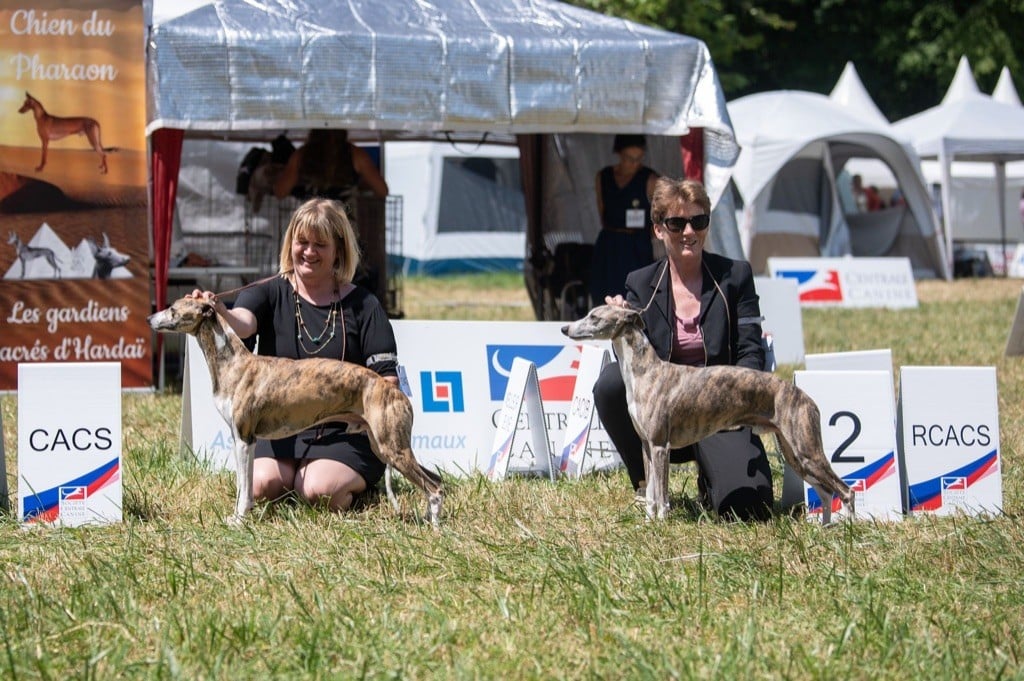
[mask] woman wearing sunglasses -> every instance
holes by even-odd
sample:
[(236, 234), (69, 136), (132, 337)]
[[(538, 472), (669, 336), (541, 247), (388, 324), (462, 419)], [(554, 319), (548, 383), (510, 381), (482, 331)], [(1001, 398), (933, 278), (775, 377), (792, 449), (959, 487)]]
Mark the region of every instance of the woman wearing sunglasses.
[[(659, 178), (653, 192), (651, 214), (654, 236), (665, 246), (666, 258), (630, 273), (625, 281), (626, 295), (605, 297), (608, 305), (630, 305), (642, 310), (646, 333), (661, 359), (696, 366), (728, 364), (762, 370), (765, 362), (759, 305), (750, 264), (704, 251), (710, 220), (711, 202), (701, 182)], [(761, 440), (747, 428), (718, 433), (694, 445), (672, 451), (671, 462), (697, 461), (698, 487), (702, 505), (726, 518), (765, 519), (770, 515), (773, 498), (770, 468)], [(604, 369), (594, 387), (595, 405), (602, 422), (620, 454), (635, 490), (640, 494), (645, 483), (641, 443), (628, 414), (625, 389), (618, 366), (612, 362)]]

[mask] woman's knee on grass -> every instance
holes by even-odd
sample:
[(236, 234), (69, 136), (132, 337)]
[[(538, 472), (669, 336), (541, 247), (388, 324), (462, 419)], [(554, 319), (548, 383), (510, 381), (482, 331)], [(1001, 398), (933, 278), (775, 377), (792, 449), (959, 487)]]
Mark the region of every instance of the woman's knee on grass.
[(313, 505), (326, 503), (328, 508), (333, 511), (344, 511), (350, 508), (355, 496), (366, 490), (367, 486), (365, 479), (357, 472), (346, 464), (326, 459), (306, 461), (296, 473), (294, 490), (304, 500)]

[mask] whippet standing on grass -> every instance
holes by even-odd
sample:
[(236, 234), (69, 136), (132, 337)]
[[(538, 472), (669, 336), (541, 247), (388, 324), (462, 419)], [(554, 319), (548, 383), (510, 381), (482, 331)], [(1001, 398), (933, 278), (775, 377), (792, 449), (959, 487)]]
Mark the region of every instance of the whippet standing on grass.
[(55, 254), (52, 249), (43, 247), (33, 247), (22, 242), (16, 233), (10, 231), (8, 240), (8, 244), (12, 244), (15, 246), (16, 256), (21, 265), (21, 278), (24, 279), (29, 261), (41, 258), (46, 260), (53, 269), (56, 278), (60, 278), (61, 271)]
[(830, 467), (822, 444), (819, 410), (811, 398), (796, 386), (770, 373), (729, 365), (695, 367), (667, 362), (660, 359), (643, 331), (644, 325), (640, 310), (625, 307), (606, 305), (593, 308), (585, 317), (562, 327), (563, 334), (575, 340), (612, 340), (626, 389), (629, 414), (642, 443), (646, 476), (646, 512), (649, 519), (663, 519), (668, 511), (669, 450), (695, 443), (719, 431), (739, 426), (750, 426), (755, 433), (774, 432), (778, 437), (783, 456), (789, 466), (815, 489), (822, 501), (824, 525), (830, 523), (833, 495), (837, 495), (852, 516), (855, 495)]
[(42, 171), (46, 164), (49, 142), (75, 134), (85, 135), (92, 149), (100, 154), (101, 160), (99, 167), (101, 174), (107, 174), (108, 170), (106, 157), (107, 153), (117, 151), (117, 147), (103, 147), (101, 141), (101, 126), (95, 119), (85, 116), (63, 117), (50, 115), (39, 101), (26, 92), (26, 98), (18, 112), (23, 113), (32, 110), (41, 144), (41, 160), (35, 171)]
[(319, 424), (336, 421), (349, 423), (349, 433), (368, 433), (373, 452), (386, 465), (393, 466), (428, 496), (427, 519), (437, 527), (444, 495), (440, 479), (417, 463), (411, 448), (413, 409), (411, 403), (398, 387), (366, 367), (333, 359), (320, 358), (294, 359), (255, 355), (246, 348), (238, 337), (216, 313), (212, 301), (185, 296), (166, 309), (149, 317), (149, 324), (155, 331), (188, 333), (196, 337), (209, 366), (216, 407), (231, 429), (235, 442), (236, 470), (236, 502), (234, 515), (228, 519), (233, 524), (240, 523), (253, 505), (253, 466), (256, 439), (277, 439), (293, 435)]

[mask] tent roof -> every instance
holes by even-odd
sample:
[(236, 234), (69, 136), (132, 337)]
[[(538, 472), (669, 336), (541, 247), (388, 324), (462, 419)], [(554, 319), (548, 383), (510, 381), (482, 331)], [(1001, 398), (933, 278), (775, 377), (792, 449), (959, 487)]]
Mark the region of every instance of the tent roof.
[(528, 133), (535, 132), (631, 132), (677, 136), (698, 125), (713, 133), (709, 155), (730, 164), (736, 148), (720, 84), (706, 45), (700, 40), (605, 16), (551, 0), (438, 0), (429, 4), (415, 0), (259, 0), (185, 0), (153, 0), (147, 59), (150, 104), (147, 133), (162, 127), (209, 131), (301, 129), (326, 126), (379, 131)]
[(981, 94), (973, 75), (969, 62), (966, 56), (962, 54), (953, 78), (942, 101), (943, 104), (949, 103), (955, 101), (971, 96)]
[(817, 93), (782, 90), (749, 95), (730, 102), (728, 106), (741, 150), (733, 171), (733, 180), (746, 201), (753, 200), (771, 180), (782, 166), (803, 149), (814, 141), (849, 142), (868, 147), (889, 161), (906, 159), (906, 153), (885, 125), (862, 118), (828, 97)]
[(864, 86), (853, 63), (848, 61), (845, 66), (840, 77), (829, 96), (831, 100), (841, 105), (849, 112), (864, 118), (874, 123), (885, 126), (890, 122), (879, 109)]
[(941, 104), (894, 123), (895, 131), (909, 139), (921, 158), (937, 158), (944, 153), (951, 158), (974, 161), (1003, 161), (1024, 159), (1024, 108), (998, 101), (978, 92), (962, 91), (958, 98), (950, 99), (949, 92)]
[(996, 86), (991, 96), (994, 100), (1013, 105), (1020, 106), (1022, 105), (1019, 95), (1014, 84), (1008, 67), (1003, 66)]

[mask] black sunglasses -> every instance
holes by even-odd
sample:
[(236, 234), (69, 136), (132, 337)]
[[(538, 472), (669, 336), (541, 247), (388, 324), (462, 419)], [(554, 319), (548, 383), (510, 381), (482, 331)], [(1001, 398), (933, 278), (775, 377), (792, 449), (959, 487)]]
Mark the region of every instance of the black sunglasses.
[(662, 223), (672, 233), (682, 232), (688, 223), (692, 227), (694, 231), (702, 231), (708, 228), (710, 221), (710, 216), (706, 214), (700, 214), (688, 218), (680, 216), (663, 218)]

